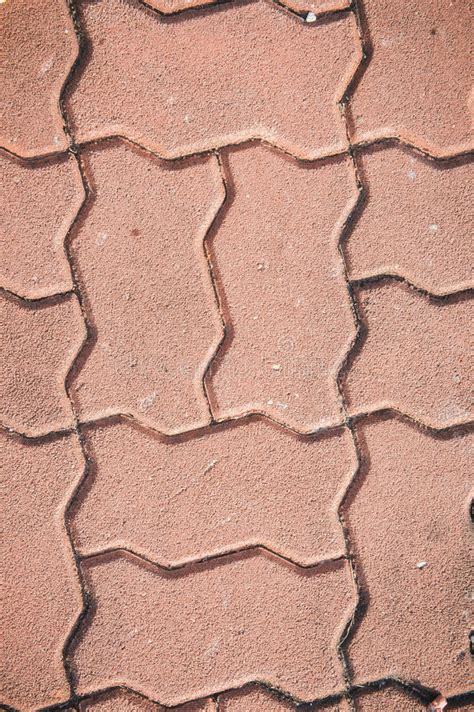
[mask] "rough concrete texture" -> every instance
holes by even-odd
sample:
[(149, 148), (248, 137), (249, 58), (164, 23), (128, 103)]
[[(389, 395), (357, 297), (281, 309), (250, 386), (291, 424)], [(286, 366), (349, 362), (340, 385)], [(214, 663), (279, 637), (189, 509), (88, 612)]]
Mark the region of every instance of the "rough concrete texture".
[(447, 294), (474, 286), (472, 263), (472, 236), (474, 232), (474, 167), (472, 159), (442, 163), (427, 159), (411, 150), (400, 147), (379, 145), (360, 155), (359, 162), (362, 180), (367, 194), (364, 206), (345, 247), (351, 279), (362, 279), (382, 274), (391, 274), (406, 278), (413, 284), (436, 295)]
[(0, 33), (2, 37), (2, 51), (0, 61), (0, 73), (2, 89), (0, 104), (0, 146), (23, 157), (29, 157), (66, 150), (68, 141), (63, 130), (63, 121), (59, 106), (60, 91), (78, 54), (78, 45), (66, 0), (41, 0), (32, 3), (27, 0), (3, 0), (0, 4)]
[(0, 673), (0, 708), (17, 712), (293, 712), (375, 712), (423, 709), (422, 701), (439, 697), (447, 709), (470, 709), (465, 691), (474, 689), (468, 653), (469, 621), (468, 518), (474, 391), (469, 355), (472, 301), (472, 6), (465, 0), (34, 0), (1, 0), (0, 209), (0, 431), (6, 490), (1, 496), (6, 594), (0, 618), (4, 672)]
[(88, 480), (74, 513), (73, 527), (76, 546), (83, 555), (106, 549), (123, 547), (165, 566), (173, 566), (251, 546), (262, 545), (302, 565), (308, 565), (344, 555), (344, 542), (337, 514), (337, 506), (357, 466), (353, 443), (347, 431), (316, 439), (297, 437), (268, 422), (252, 420), (176, 442), (154, 437), (124, 422), (88, 428), (85, 436), (94, 473)]
[(63, 664), (61, 650), (82, 608), (82, 597), (71, 548), (64, 525), (64, 512), (66, 504), (82, 475), (84, 466), (81, 450), (75, 438), (69, 437), (33, 443), (0, 431), (2, 480), (8, 483), (8, 488), (2, 488), (2, 517), (1, 574), (3, 585), (1, 614), (2, 648), (0, 667), (2, 703), (18, 709), (28, 710), (65, 701), (71, 695)]
[(0, 221), (0, 249), (2, 256), (0, 271), (0, 282), (3, 287), (27, 299), (38, 299), (72, 289), (71, 269), (64, 252), (64, 242), (69, 229), (84, 199), (84, 191), (79, 170), (73, 157), (30, 163), (18, 161), (0, 152), (0, 192), (4, 198)]
[(73, 423), (73, 415), (70, 402), (65, 389), (65, 378), (86, 336), (80, 307), (75, 295), (62, 300), (33, 305), (0, 294), (0, 330), (2, 334), (0, 353), (0, 422), (5, 426), (29, 436), (37, 436), (53, 431), (71, 427)]
[(366, 46), (370, 49), (370, 58), (350, 101), (350, 122), (353, 141), (368, 141), (382, 137), (397, 137), (435, 155), (442, 156), (474, 148), (473, 115), (472, 66), (474, 27), (471, 4), (463, 0), (425, 0), (410, 4), (403, 0), (361, 0), (360, 6)]
[(347, 158), (320, 164), (301, 164), (279, 152), (262, 146), (235, 150), (225, 155), (224, 163), (228, 184), (228, 201), (217, 230), (209, 243), (225, 320), (228, 325), (226, 339), (208, 375), (207, 382), (214, 413), (219, 419), (240, 416), (251, 411), (260, 411), (299, 431), (306, 432), (341, 421), (340, 401), (335, 380), (335, 375), (356, 332), (338, 246), (341, 228), (356, 200), (357, 192), (351, 164)]
[[(120, 134), (168, 158), (261, 137), (303, 158), (314, 158), (325, 153), (343, 150), (347, 145), (345, 127), (337, 104), (361, 57), (355, 22), (352, 14), (315, 24), (305, 23), (273, 3), (265, 1), (229, 3), (197, 13), (184, 14), (172, 20), (161, 18), (136, 0), (103, 0), (81, 3), (80, 12), (88, 49), (84, 64), (67, 93), (67, 107), (75, 138), (82, 141)], [(136, 39), (130, 44), (131, 27)]]
[[(159, 704), (154, 702), (147, 698), (127, 690), (116, 689), (86, 700), (79, 704), (79, 712), (165, 712), (166, 708)], [(208, 698), (202, 701), (198, 701), (183, 705), (173, 708), (178, 712), (217, 712), (216, 704), (213, 699)]]
[(473, 382), (474, 370), (466, 352), (466, 341), (472, 326), (472, 298), (464, 297), (447, 302), (435, 301), (404, 284), (390, 279), (356, 291), (357, 300), (364, 327), (362, 340), (354, 352), (351, 364), (344, 380), (344, 388), (350, 414), (361, 414), (388, 408), (393, 408), (431, 427), (442, 428), (471, 421), (473, 414)]
[[(117, 683), (126, 685), (168, 705), (178, 704), (254, 680), (268, 682), (291, 693), (296, 697), (309, 700), (339, 691), (343, 686), (342, 670), (337, 652), (337, 641), (354, 606), (354, 596), (349, 567), (343, 561), (325, 571), (299, 568), (269, 554), (251, 551), (191, 567), (182, 572), (166, 572), (122, 553), (92, 558), (83, 567), (88, 587), (96, 603), (96, 611), (84, 624), (71, 660), (80, 693), (85, 694)], [(325, 651), (315, 658), (314, 650)]]
[(438, 437), (422, 432), (417, 426), (392, 418), (381, 418), (357, 425), (357, 433), (367, 463), (344, 507), (345, 518), (359, 565), (359, 576), (367, 607), (349, 642), (348, 656), (355, 684), (392, 676), (441, 690), (447, 695), (467, 691), (472, 670), (469, 651), (470, 586), (471, 578), (469, 552), (472, 541), (472, 526), (469, 519), (469, 504), (473, 494), (469, 465), (472, 460), (473, 446), (472, 433)]
[(71, 252), (94, 335), (90, 351), (75, 375), (72, 395), (82, 419), (95, 418), (113, 413), (126, 413), (164, 432), (176, 432), (208, 424), (210, 415), (202, 384), (203, 373), (221, 338), (222, 329), (203, 246), (206, 231), (224, 198), (224, 191), (217, 162), (213, 157), (171, 165), (121, 141), (107, 142), (99, 149), (90, 149), (84, 153), (84, 163), (92, 188), (85, 215), (72, 235)]

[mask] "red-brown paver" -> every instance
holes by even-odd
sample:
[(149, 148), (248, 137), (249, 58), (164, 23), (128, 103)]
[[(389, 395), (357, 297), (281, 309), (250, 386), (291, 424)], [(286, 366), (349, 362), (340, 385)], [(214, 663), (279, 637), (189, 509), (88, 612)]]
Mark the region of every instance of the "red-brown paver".
[(472, 205), (472, 183), (474, 179), (474, 167), (472, 161), (435, 163), (410, 150), (395, 146), (376, 146), (360, 155), (359, 163), (363, 181), (367, 191), (366, 203), (348, 240), (345, 249), (351, 279), (361, 279), (384, 273), (397, 275), (434, 294), (446, 294), (474, 286), (471, 255), (472, 247), (471, 237), (474, 233), (474, 209)]
[(368, 141), (384, 137), (398, 137), (439, 157), (474, 148), (472, 79), (473, 27), (472, 13), (469, 3), (464, 0), (425, 0), (415, 3), (408, 3), (404, 0), (361, 0), (366, 40), (370, 40), (372, 55), (350, 101), (350, 119), (353, 141)]
[(268, 422), (252, 420), (176, 442), (152, 436), (125, 422), (88, 428), (85, 435), (94, 469), (93, 482), (89, 482), (74, 513), (73, 528), (76, 547), (84, 555), (108, 548), (125, 547), (164, 566), (177, 566), (187, 562), (251, 546), (263, 545), (302, 565), (311, 565), (324, 560), (344, 556), (344, 541), (337, 515), (337, 506), (357, 466), (352, 440), (347, 430), (317, 439), (299, 437)]
[(401, 283), (391, 279), (380, 283), (356, 290), (358, 307), (365, 326), (363, 339), (356, 349), (343, 385), (350, 414), (361, 414), (387, 408), (393, 408), (431, 427), (441, 428), (467, 422), (473, 418), (473, 370), (466, 353), (466, 339), (471, 330), (472, 300), (465, 298), (448, 302), (434, 301)]
[(301, 569), (269, 554), (246, 552), (175, 572), (167, 572), (124, 554), (95, 557), (84, 563), (82, 568), (97, 609), (79, 634), (71, 659), (80, 695), (115, 684), (124, 684), (164, 704), (173, 705), (257, 680), (268, 682), (300, 698), (310, 700), (340, 691), (344, 686), (340, 661), (337, 652), (337, 643), (355, 603), (349, 567), (343, 562), (322, 573), (320, 569)]
[[(419, 698), (397, 686), (390, 686), (377, 691), (371, 690), (358, 694), (355, 698), (355, 710), (358, 712), (379, 712), (382, 710), (385, 712), (432, 712), (432, 708), (419, 700)], [(464, 710), (467, 712), (472, 708), (467, 705), (451, 704), (445, 707), (446, 711), (455, 710)]]
[(59, 101), (61, 89), (78, 53), (78, 45), (66, 0), (38, 0), (32, 3), (27, 0), (3, 1), (0, 5), (0, 33), (2, 37), (2, 50), (0, 67), (2, 91), (0, 106), (0, 146), (25, 158), (65, 150), (69, 145), (63, 129), (63, 121), (59, 106)]
[(306, 432), (342, 421), (335, 375), (355, 335), (355, 328), (338, 242), (342, 226), (357, 199), (357, 190), (350, 160), (342, 159), (321, 164), (303, 164), (269, 148), (259, 146), (232, 151), (227, 154), (225, 165), (231, 199), (215, 234), (209, 243), (228, 333), (222, 348), (208, 375), (207, 382), (214, 414), (220, 419), (239, 416), (251, 411), (262, 412), (299, 431)]
[(222, 336), (222, 327), (202, 243), (207, 231), (225, 196), (217, 161), (213, 157), (171, 165), (120, 140), (87, 151), (82, 155), (93, 192), (84, 219), (74, 232), (70, 249), (95, 337), (93, 345), (76, 374), (71, 391), (82, 419), (96, 418), (113, 413), (126, 413), (164, 432), (175, 432), (205, 425), (211, 420), (202, 384), (202, 375)]
[(28, 299), (37, 299), (72, 289), (71, 270), (64, 251), (64, 239), (84, 199), (84, 192), (78, 166), (73, 157), (29, 163), (10, 158), (5, 154), (0, 153), (0, 191), (4, 197), (0, 227), (0, 248), (2, 255), (2, 263), (0, 269), (0, 284), (5, 288)]
[[(252, 685), (220, 695), (218, 699), (219, 703), (219, 712), (292, 712), (298, 709), (297, 705), (291, 701), (287, 700), (264, 688)], [(332, 703), (318, 705), (317, 709), (334, 712), (349, 712), (346, 701), (341, 701), (336, 703)]]
[[(103, 0), (97, 3), (82, 2), (80, 9), (81, 21), (90, 47), (85, 64), (67, 93), (67, 108), (76, 140), (82, 141), (120, 134), (166, 157), (175, 157), (260, 137), (305, 159), (343, 150), (347, 145), (344, 123), (337, 104), (360, 59), (361, 51), (353, 15), (348, 14), (320, 23), (308, 24), (271, 2), (232, 3), (197, 13), (186, 13), (170, 20), (163, 19), (135, 0)], [(132, 31), (135, 42), (129, 44)]]
[(73, 413), (65, 387), (65, 378), (85, 338), (85, 329), (79, 304), (74, 295), (58, 302), (33, 305), (0, 294), (0, 330), (2, 334), (0, 369), (0, 421), (2, 425), (29, 436), (38, 436), (53, 431), (71, 427), (73, 423)]
[(2, 524), (3, 530), (1, 564), (3, 585), (1, 614), (2, 624), (1, 687), (3, 704), (26, 711), (68, 700), (70, 691), (62, 659), (62, 648), (82, 608), (82, 597), (71, 548), (64, 524), (64, 512), (66, 504), (82, 475), (84, 463), (78, 441), (72, 436), (53, 440), (33, 443), (0, 431), (2, 480), (9, 483), (2, 496)]
[[(93, 698), (85, 700), (79, 704), (79, 712), (165, 712), (166, 708), (136, 693), (126, 690), (117, 689), (110, 692), (103, 693)], [(193, 702), (175, 707), (176, 712), (217, 712), (216, 704), (213, 699), (205, 699), (207, 700)]]
[(357, 424), (357, 430), (366, 463), (357, 488), (344, 507), (349, 536), (359, 565), (359, 574), (362, 590), (368, 592), (366, 609), (348, 645), (348, 656), (355, 684), (387, 677), (395, 677), (443, 690), (445, 695), (466, 691), (470, 686), (471, 667), (468, 636), (471, 575), (468, 552), (472, 541), (472, 529), (469, 519), (469, 502), (472, 497), (472, 479), (469, 475), (473, 449), (473, 434), (456, 433), (449, 437), (436, 437), (396, 418), (380, 418), (375, 421)]

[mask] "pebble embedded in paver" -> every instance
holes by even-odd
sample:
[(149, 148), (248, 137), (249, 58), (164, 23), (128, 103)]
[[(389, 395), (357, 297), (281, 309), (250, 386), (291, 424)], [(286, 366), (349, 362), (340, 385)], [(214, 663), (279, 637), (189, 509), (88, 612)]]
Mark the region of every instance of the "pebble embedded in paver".
[(176, 442), (151, 435), (125, 422), (112, 425), (90, 426), (84, 432), (95, 474), (74, 510), (73, 531), (75, 547), (83, 555), (106, 549), (124, 547), (164, 566), (173, 566), (250, 546), (263, 545), (301, 565), (311, 565), (324, 560), (344, 556), (344, 541), (337, 515), (337, 506), (357, 466), (352, 440), (347, 430), (317, 439), (301, 437), (263, 420), (252, 420), (213, 430)]
[(350, 101), (350, 122), (352, 126), (353, 141), (368, 141), (383, 137), (398, 137), (439, 157), (474, 148), (474, 135), (472, 127), (472, 64), (469, 59), (474, 51), (471, 10), (468, 2), (461, 0), (446, 2), (438, 0), (419, 0), (415, 3), (408, 3), (404, 0), (363, 0), (362, 7), (373, 52)]
[(320, 23), (309, 24), (273, 3), (260, 0), (250, 3), (234, 3), (164, 19), (135, 0), (103, 0), (97, 3), (80, 3), (81, 23), (92, 51), (67, 92), (66, 106), (76, 140), (82, 141), (120, 134), (168, 158), (203, 151), (253, 138), (262, 138), (301, 157), (310, 158), (345, 150), (347, 143), (344, 123), (338, 107), (338, 102), (360, 59), (361, 50), (353, 14), (348, 13)]
[(342, 421), (335, 375), (356, 332), (338, 244), (341, 227), (358, 197), (351, 162), (346, 158), (320, 164), (302, 164), (269, 147), (258, 146), (230, 151), (224, 160), (231, 189), (231, 199), (209, 244), (228, 331), (227, 338), (206, 378), (214, 414), (219, 418), (236, 417), (252, 411), (262, 412), (301, 432), (307, 432)]
[[(166, 712), (167, 708), (144, 697), (134, 692), (127, 690), (117, 689), (110, 692), (106, 692), (81, 702), (79, 705), (79, 712)], [(206, 700), (192, 702), (173, 708), (176, 712), (218, 712), (215, 703), (213, 699), (204, 699)]]
[[(287, 700), (282, 697), (259, 686), (251, 685), (238, 690), (235, 690), (219, 695), (218, 699), (219, 703), (219, 712), (295, 712), (298, 708), (296, 704)], [(349, 708), (344, 701), (318, 705), (317, 709), (326, 712), (349, 712)]]
[(356, 602), (349, 566), (341, 561), (324, 571), (320, 568), (302, 569), (272, 555), (252, 551), (185, 568), (176, 572), (168, 572), (125, 554), (98, 556), (83, 562), (82, 569), (94, 603), (94, 614), (84, 621), (70, 659), (80, 695), (115, 684), (123, 684), (167, 705), (179, 704), (257, 680), (265, 681), (299, 698), (309, 700), (342, 691), (344, 684), (336, 645)]
[(84, 463), (78, 441), (73, 436), (35, 443), (0, 431), (2, 480), (8, 481), (8, 489), (3, 493), (2, 526), (7, 536), (2, 537), (2, 643), (5, 654), (1, 655), (0, 690), (1, 703), (24, 712), (65, 701), (70, 697), (70, 690), (63, 663), (61, 650), (82, 608), (82, 597), (71, 548), (64, 524), (64, 512), (67, 502), (83, 473)]
[[(466, 691), (470, 686), (471, 664), (469, 660), (469, 594), (470, 582), (469, 552), (472, 534), (469, 516), (469, 502), (472, 495), (472, 479), (469, 475), (473, 448), (473, 434), (459, 431), (449, 436), (434, 436), (396, 418), (379, 418), (356, 425), (358, 438), (367, 463), (353, 492), (344, 506), (345, 520), (357, 560), (362, 591), (369, 592), (368, 605), (348, 645), (348, 658), (352, 671), (354, 684), (390, 677), (416, 682), (434, 689), (440, 689), (447, 696)], [(429, 564), (421, 570), (416, 566), (421, 559)]]
[(472, 316), (472, 301), (467, 297), (447, 301), (433, 300), (397, 281), (389, 279), (372, 286), (356, 289), (356, 298), (364, 326), (364, 336), (354, 351), (342, 384), (349, 412), (354, 415), (390, 408), (395, 409), (431, 427), (442, 428), (470, 421), (473, 414), (472, 391), (472, 368), (466, 356), (466, 335), (470, 333)]
[(0, 250), (2, 254), (2, 263), (0, 269), (0, 286), (25, 298), (36, 299), (72, 289), (71, 271), (64, 250), (64, 239), (84, 199), (84, 192), (79, 170), (73, 157), (30, 163), (23, 162), (0, 153), (0, 189), (3, 199), (0, 228)]
[(73, 427), (73, 414), (65, 387), (65, 378), (85, 338), (86, 333), (80, 307), (76, 296), (71, 296), (56, 302), (31, 305), (18, 299), (0, 295), (0, 330), (2, 334), (0, 361), (0, 421), (2, 425), (29, 436), (38, 436), (53, 431)]
[(0, 139), (1, 146), (18, 155), (28, 157), (67, 150), (68, 142), (63, 129), (63, 122), (59, 106), (61, 88), (77, 56), (78, 45), (66, 0), (37, 0), (33, 3), (27, 0), (10, 0), (0, 3), (0, 33), (2, 37), (2, 57), (1, 62), (2, 84)]
[(206, 425), (211, 417), (202, 386), (202, 375), (222, 336), (222, 327), (203, 247), (205, 234), (224, 198), (224, 191), (217, 160), (211, 157), (171, 165), (122, 141), (113, 141), (84, 151), (82, 157), (92, 185), (92, 193), (84, 219), (73, 233), (70, 248), (86, 310), (96, 337), (73, 381), (71, 392), (82, 420), (117, 413), (131, 414), (139, 420), (168, 433)]
[(384, 273), (398, 275), (434, 294), (444, 294), (465, 289), (474, 285), (472, 266), (472, 236), (474, 232), (474, 211), (472, 196), (474, 173), (472, 161), (438, 162), (426, 159), (413, 151), (394, 146), (387, 148), (378, 146), (361, 154), (359, 160), (363, 182), (368, 193), (366, 202), (345, 246), (350, 279), (360, 279)]

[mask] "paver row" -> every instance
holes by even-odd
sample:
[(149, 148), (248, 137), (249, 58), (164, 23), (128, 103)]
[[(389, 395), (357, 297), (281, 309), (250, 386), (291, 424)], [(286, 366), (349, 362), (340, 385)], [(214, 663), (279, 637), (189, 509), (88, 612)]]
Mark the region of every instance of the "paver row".
[[(80, 591), (63, 521), (67, 501), (82, 481), (68, 518), (73, 543), (81, 553), (88, 533), (94, 536), (94, 555), (83, 555), (81, 567), (91, 605), (67, 653), (79, 695), (122, 684), (170, 706), (258, 680), (280, 688), (298, 699), (311, 700), (345, 692), (337, 646), (344, 626), (355, 610), (357, 598), (346, 559), (302, 569), (258, 547), (260, 543), (278, 551), (278, 524), (286, 532), (296, 525), (301, 536), (313, 535), (300, 516), (309, 495), (299, 481), (305, 450), (312, 449), (314, 493), (324, 473), (323, 451), (331, 447), (331, 439), (320, 436), (308, 439), (281, 432), (287, 443), (279, 446), (271, 435), (264, 439), (265, 457), (257, 430), (279, 434), (274, 424), (250, 421), (171, 445), (161, 466), (149, 434), (139, 435), (133, 425), (91, 426), (85, 434), (89, 474), (82, 480), (85, 464), (74, 436), (32, 442), (4, 433), (5, 466), (11, 487), (12, 576), (7, 599), (12, 633), (5, 675), (7, 702), (25, 710), (68, 699), (60, 652), (80, 611)], [(379, 416), (355, 425), (363, 466), (351, 478), (351, 456), (346, 464), (345, 483), (333, 502), (314, 504), (314, 518), (332, 518), (349, 480), (354, 481), (340, 506), (356, 558), (365, 607), (346, 648), (356, 684), (395, 676), (454, 694), (464, 691), (470, 674), (467, 647), (469, 567), (469, 462), (472, 456), (472, 430), (435, 436), (395, 417)], [(140, 537), (154, 553), (168, 549), (189, 553), (188, 559), (225, 553), (231, 546), (247, 546), (239, 531), (252, 504), (256, 548), (167, 571), (136, 556), (143, 552)], [(236, 480), (248, 483), (251, 454), (258, 468), (278, 469), (272, 482), (264, 481), (256, 501), (250, 483), (241, 494), (233, 485)], [(223, 473), (202, 510), (199, 497), (207, 477), (216, 475)], [(312, 561), (327, 558), (326, 537), (314, 533)], [(20, 621), (44, 641), (41, 651), (15, 628)], [(173, 517), (156, 530), (170, 488)], [(123, 507), (115, 506), (114, 485), (124, 492)], [(229, 511), (233, 500), (238, 517), (223, 522), (223, 513)], [(141, 468), (141, 494), (134, 491), (133, 478)], [(285, 519), (277, 516), (282, 500), (287, 499)], [(273, 464), (288, 449), (289, 464)], [(159, 471), (162, 465), (171, 476), (171, 488)], [(157, 487), (146, 489), (149, 476), (157, 478)], [(45, 477), (51, 478), (48, 499), (44, 495)], [(229, 433), (232, 438), (223, 457), (223, 440)], [(436, 655), (426, 654), (436, 639)], [(213, 545), (213, 526), (218, 532), (218, 543)], [(103, 552), (112, 545), (123, 550)], [(38, 687), (38, 667), (44, 672)], [(24, 572), (18, 589), (18, 570)], [(44, 602), (53, 601), (54, 613)], [(179, 524), (186, 514), (191, 522)]]
[[(349, 277), (403, 271), (399, 265), (419, 265), (420, 232), (428, 243), (440, 293), (469, 285), (469, 236), (474, 218), (463, 209), (472, 162), (438, 170), (398, 149), (378, 150), (367, 157), (370, 171), (373, 158), (379, 163), (378, 180), (395, 164), (400, 210), (390, 210), (369, 184), (367, 201), (352, 231), (343, 228), (359, 196), (348, 159), (341, 157), (322, 164), (302, 164), (272, 149), (257, 145), (223, 152), (224, 183), (215, 156), (170, 164), (117, 139), (84, 150), (83, 161), (91, 192), (72, 227), (69, 207), (61, 221), (54, 189), (43, 207), (38, 200), (31, 226), (43, 221), (37, 240), (42, 243), (55, 223), (67, 245), (88, 322), (87, 342), (74, 366), (69, 391), (81, 421), (123, 413), (168, 435), (208, 425), (212, 415), (221, 421), (259, 411), (300, 432), (310, 432), (343, 422), (336, 377), (357, 335), (338, 244), (344, 230), (344, 251), (349, 254)], [(471, 385), (472, 371), (463, 355), (465, 333), (469, 333), (470, 295), (435, 300), (394, 279), (360, 285), (353, 290), (363, 328), (342, 383), (351, 415), (392, 407), (438, 429), (472, 418)], [(2, 373), (1, 422), (31, 436), (71, 427), (73, 418), (63, 381), (87, 336), (77, 300), (72, 293), (64, 303), (45, 301), (35, 306), (6, 296), (1, 299), (7, 342)], [(388, 233), (404, 236), (390, 268), (379, 261), (378, 228), (388, 223)], [(407, 182), (418, 188), (419, 222), (415, 227), (405, 224), (403, 203)], [(6, 184), (14, 184), (19, 175), (45, 174), (48, 188), (51, 164), (27, 169), (5, 158)], [(8, 243), (26, 251), (28, 232), (22, 240), (14, 222), (21, 200), (16, 196), (7, 210)], [(439, 178), (439, 200), (445, 212), (430, 216), (428, 178)], [(57, 279), (62, 278), (67, 258), (57, 250), (61, 240), (53, 233), (53, 254), (57, 254)], [(25, 275), (23, 291), (37, 298), (44, 290), (48, 279), (41, 276), (39, 291), (28, 292), (28, 283), (38, 283), (37, 275)], [(364, 272), (352, 267), (360, 253), (374, 265)], [(43, 250), (45, 270), (51, 271), (51, 236), (49, 248)], [(83, 204), (84, 194), (78, 177), (74, 205)], [(11, 275), (19, 253), (13, 248), (9, 271)], [(66, 165), (60, 160), (55, 185)], [(397, 249), (395, 236), (387, 251)]]
[[(337, 105), (351, 82), (349, 109), (352, 139), (357, 142), (393, 135), (441, 156), (472, 149), (470, 63), (472, 34), (465, 29), (473, 24), (468, 4), (461, 0), (453, 5), (435, 0), (409, 13), (404, 0), (364, 0), (362, 7), (363, 40), (370, 51), (370, 60), (362, 63), (363, 53), (354, 15), (350, 11), (313, 23), (305, 23), (276, 4), (260, 0), (249, 3), (231, 3), (165, 19), (138, 0), (105, 0), (78, 3), (84, 50), (65, 92), (65, 106), (75, 140), (81, 142), (119, 133), (169, 158), (260, 137), (306, 159), (347, 149), (345, 123)], [(18, 154), (28, 157), (67, 149), (59, 105), (60, 92), (80, 51), (65, 1), (36, 3), (33, 8), (23, 0), (2, 8), (8, 63), (5, 85), (5, 106), (1, 145)], [(385, 102), (375, 101), (382, 91)]]

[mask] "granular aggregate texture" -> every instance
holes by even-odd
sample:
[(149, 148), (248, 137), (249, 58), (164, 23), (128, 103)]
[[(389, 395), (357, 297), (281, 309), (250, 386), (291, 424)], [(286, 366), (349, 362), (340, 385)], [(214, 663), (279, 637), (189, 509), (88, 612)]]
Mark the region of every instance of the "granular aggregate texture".
[(472, 536), (474, 438), (473, 296), (474, 174), (474, 7), (467, 0), (0, 0), (0, 431), (1, 507), (0, 710), (11, 712), (409, 712), (474, 709)]

